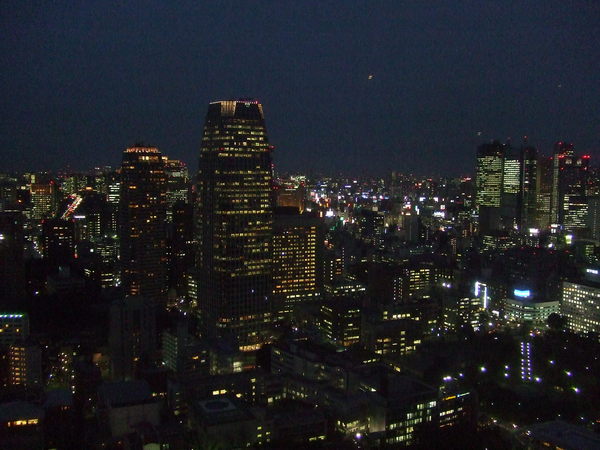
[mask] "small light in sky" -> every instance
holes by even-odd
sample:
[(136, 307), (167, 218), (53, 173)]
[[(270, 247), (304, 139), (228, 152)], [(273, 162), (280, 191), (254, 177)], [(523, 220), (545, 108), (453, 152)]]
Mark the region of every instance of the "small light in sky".
[(368, 76), (368, 80), (372, 80), (374, 77), (374, 75), (373, 74), (369, 74)]

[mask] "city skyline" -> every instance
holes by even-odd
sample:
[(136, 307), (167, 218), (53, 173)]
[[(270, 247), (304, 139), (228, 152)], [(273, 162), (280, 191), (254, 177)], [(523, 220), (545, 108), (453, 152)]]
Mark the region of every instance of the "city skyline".
[(284, 171), (313, 170), (384, 173), (392, 168), (401, 172), (471, 174), (471, 150), (484, 141), (510, 138), (517, 145), (525, 134), (542, 153), (549, 153), (555, 140), (573, 141), (578, 150), (599, 157), (598, 118), (600, 100), (594, 77), (599, 59), (593, 36), (600, 10), (593, 2), (580, 1), (570, 5), (552, 1), (539, 8), (535, 2), (509, 2), (502, 7), (487, 3), (440, 2), (434, 7), (381, 1), (376, 8), (356, 2), (304, 5), (282, 1), (277, 9), (233, 3), (218, 5), (185, 4), (176, 10), (156, 1), (141, 9), (135, 2), (122, 5), (107, 3), (67, 8), (63, 2), (41, 10), (33, 4), (4, 4), (0, 12), (7, 34), (0, 44), (0, 53), (11, 70), (6, 72), (0, 96), (4, 105), (0, 145), (11, 170), (71, 167), (78, 171), (95, 163), (117, 165), (120, 149), (142, 139), (192, 167), (200, 144), (203, 106), (211, 100), (251, 96), (260, 100), (266, 107), (277, 168)]
[(0, 1), (0, 60), (5, 66), (0, 82), (0, 146), (3, 158), (0, 173), (0, 447), (10, 449), (322, 449), (417, 449), (600, 448), (600, 132), (599, 47), (600, 2), (596, 0), (404, 2), (400, 0), (281, 0), (268, 2), (56, 1)]

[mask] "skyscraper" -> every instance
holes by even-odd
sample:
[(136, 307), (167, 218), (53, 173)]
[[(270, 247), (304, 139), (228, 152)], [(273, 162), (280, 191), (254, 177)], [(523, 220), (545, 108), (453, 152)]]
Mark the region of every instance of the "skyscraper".
[(52, 219), (45, 219), (42, 224), (42, 230), (43, 256), (52, 266), (66, 265), (73, 261), (75, 249), (74, 244), (74, 224), (72, 220)]
[(521, 148), (520, 157), (521, 161), (520, 176), (519, 208), (518, 221), (519, 226), (522, 231), (528, 228), (536, 227), (537, 223), (536, 218), (537, 208), (538, 178), (538, 159), (537, 148), (526, 145)]
[(498, 229), (500, 224), (500, 210), (502, 193), (504, 169), (504, 160), (505, 146), (495, 140), (493, 143), (481, 145), (477, 150), (476, 179), (476, 204), (479, 214), (480, 230), (483, 232)]
[[(553, 174), (551, 214), (552, 223), (564, 224), (566, 226), (576, 228), (580, 228), (580, 222), (579, 218), (574, 224), (568, 219), (566, 224), (564, 219), (573, 217), (573, 210), (579, 210), (578, 205), (586, 202), (582, 199), (587, 194), (586, 190), (588, 177), (588, 170), (590, 159), (590, 155), (576, 156), (573, 145), (560, 141), (555, 144), (553, 159)], [(586, 212), (579, 212), (574, 216), (584, 216)]]
[(197, 226), (198, 304), (203, 334), (207, 336), (236, 338), (242, 350), (252, 350), (269, 341), (268, 327), (271, 320), (272, 268), (271, 242), (273, 223), (273, 206), (271, 150), (267, 137), (262, 106), (258, 101), (241, 100), (213, 102), (208, 106), (200, 154), (196, 211)]
[(500, 207), (501, 195), (503, 182), (504, 160), (505, 146), (495, 140), (493, 143), (479, 146), (477, 153), (476, 180), (476, 200), (477, 206)]
[(504, 229), (513, 229), (516, 224), (519, 210), (519, 204), (521, 165), (520, 151), (506, 144), (505, 148), (503, 162), (503, 171), (501, 195), (501, 212), (502, 224)]
[(276, 211), (274, 221), (273, 250), (273, 270), (275, 311), (282, 317), (290, 317), (295, 306), (308, 301), (317, 301), (322, 283), (322, 253), (323, 239), (320, 219), (316, 216), (305, 214), (299, 214), (297, 209), (293, 207), (278, 207)]
[(6, 307), (16, 305), (20, 302), (25, 292), (25, 285), (24, 240), (24, 219), (22, 213), (17, 211), (0, 211), (0, 307)]
[(109, 327), (109, 346), (111, 357), (111, 371), (114, 379), (129, 379), (134, 378), (140, 368), (153, 359), (156, 348), (156, 309), (154, 304), (139, 296), (128, 298), (113, 301), (110, 308)]
[(166, 230), (165, 226), (166, 214), (166, 180), (162, 155), (157, 148), (138, 146), (126, 149), (123, 155), (121, 172), (120, 215), (120, 253), (122, 269), (121, 279), (126, 296), (139, 296), (161, 303), (166, 302)]

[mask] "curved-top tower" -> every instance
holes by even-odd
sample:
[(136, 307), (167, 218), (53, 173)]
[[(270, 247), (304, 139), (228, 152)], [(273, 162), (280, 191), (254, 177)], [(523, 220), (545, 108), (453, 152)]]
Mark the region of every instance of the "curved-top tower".
[(272, 273), (271, 241), (273, 222), (271, 147), (268, 142), (261, 103), (256, 100), (216, 101), (209, 104), (201, 147), (198, 176), (196, 212), (196, 227), (198, 286), (198, 305), (203, 335), (210, 337), (227, 337), (237, 339), (241, 350), (254, 350), (269, 340), (269, 328), (271, 317)]

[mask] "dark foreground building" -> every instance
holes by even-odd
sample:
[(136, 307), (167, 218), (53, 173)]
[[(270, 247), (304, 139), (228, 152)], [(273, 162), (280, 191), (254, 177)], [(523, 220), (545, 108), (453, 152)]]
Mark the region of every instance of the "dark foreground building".
[(196, 208), (197, 230), (197, 254), (199, 298), (199, 311), (203, 334), (210, 337), (225, 337), (237, 340), (242, 350), (254, 350), (270, 340), (268, 330), (271, 321), (272, 269), (271, 239), (273, 226), (273, 207), (271, 149), (267, 137), (262, 107), (258, 101), (216, 101), (209, 105), (201, 148), (198, 177), (198, 198)]

